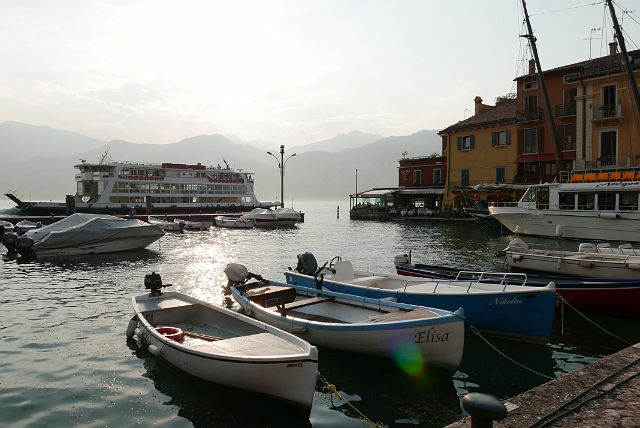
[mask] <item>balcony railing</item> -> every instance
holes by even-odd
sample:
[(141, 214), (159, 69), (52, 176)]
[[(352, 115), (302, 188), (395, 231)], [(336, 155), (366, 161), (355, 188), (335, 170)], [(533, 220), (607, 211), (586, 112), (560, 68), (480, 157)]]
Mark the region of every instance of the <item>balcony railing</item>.
[(598, 108), (593, 110), (592, 120), (596, 121), (597, 120), (602, 120), (614, 118), (622, 118), (622, 107), (621, 103), (616, 105), (603, 105)]
[(571, 140), (573, 141), (563, 141), (562, 144), (562, 150), (565, 151), (576, 150), (576, 144), (575, 140)]
[(576, 104), (574, 103), (570, 103), (568, 104), (560, 104), (556, 105), (555, 110), (555, 116), (557, 117), (570, 116), (575, 116), (576, 114)]
[(520, 122), (534, 121), (538, 121), (542, 119), (542, 111), (540, 110), (534, 110), (536, 111), (522, 112), (518, 113), (517, 116), (517, 121)]

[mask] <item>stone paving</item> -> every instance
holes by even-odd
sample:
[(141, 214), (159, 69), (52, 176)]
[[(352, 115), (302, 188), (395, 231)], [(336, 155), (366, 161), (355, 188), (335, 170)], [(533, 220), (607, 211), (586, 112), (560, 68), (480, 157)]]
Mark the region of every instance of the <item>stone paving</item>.
[[(578, 427), (582, 428), (599, 427), (640, 427), (640, 344), (636, 344), (555, 380), (539, 386), (507, 400), (503, 403), (511, 410), (504, 420), (494, 422), (494, 427), (504, 428), (539, 427)], [(471, 426), (471, 419), (467, 418), (446, 427), (450, 428), (465, 428)]]

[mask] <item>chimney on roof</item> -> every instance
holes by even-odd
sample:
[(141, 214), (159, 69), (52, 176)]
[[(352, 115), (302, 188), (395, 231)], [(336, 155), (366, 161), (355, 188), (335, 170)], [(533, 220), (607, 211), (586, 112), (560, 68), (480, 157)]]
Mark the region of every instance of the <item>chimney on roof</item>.
[(475, 115), (479, 114), (481, 109), (483, 99), (479, 96), (477, 96), (474, 98), (475, 108)]
[(610, 49), (609, 54), (611, 55), (615, 55), (618, 53), (617, 50), (618, 45), (617, 41), (614, 41), (608, 44)]
[(529, 66), (529, 74), (535, 74), (536, 72), (535, 60), (534, 59), (530, 59), (528, 64)]

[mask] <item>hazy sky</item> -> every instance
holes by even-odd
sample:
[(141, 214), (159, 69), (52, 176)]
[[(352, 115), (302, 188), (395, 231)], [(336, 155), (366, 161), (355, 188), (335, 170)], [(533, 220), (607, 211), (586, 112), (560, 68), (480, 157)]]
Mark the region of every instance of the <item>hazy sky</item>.
[[(282, 1), (260, 0), (195, 1), (75, 0), (1, 0), (0, 9), (0, 121), (11, 120), (75, 131), (106, 140), (121, 139), (143, 143), (168, 143), (199, 134), (234, 134), (245, 140), (262, 140), (290, 146), (314, 142), (356, 129), (384, 135), (407, 135), (422, 129), (441, 129), (471, 114), (476, 94), (489, 103), (514, 89), (512, 79), (523, 72), (528, 55), (524, 43), (520, 0), (358, 0)], [(527, 5), (537, 37), (542, 66), (547, 69), (589, 58), (590, 46), (593, 57), (605, 55), (613, 32), (604, 3), (585, 0), (528, 0)], [(615, 1), (628, 38), (628, 49), (637, 49), (640, 42), (640, 4), (635, 0)]]

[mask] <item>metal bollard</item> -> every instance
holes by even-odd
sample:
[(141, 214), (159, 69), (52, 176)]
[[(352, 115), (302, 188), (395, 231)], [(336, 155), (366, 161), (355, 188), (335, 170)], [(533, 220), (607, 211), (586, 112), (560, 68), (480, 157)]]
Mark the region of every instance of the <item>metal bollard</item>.
[(503, 403), (491, 395), (476, 392), (466, 394), (461, 400), (462, 407), (468, 412), (471, 417), (471, 428), (492, 428), (494, 420), (501, 420), (505, 418), (508, 413), (506, 408)]

